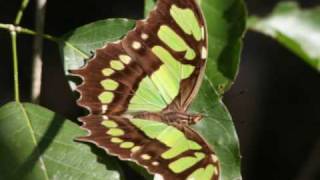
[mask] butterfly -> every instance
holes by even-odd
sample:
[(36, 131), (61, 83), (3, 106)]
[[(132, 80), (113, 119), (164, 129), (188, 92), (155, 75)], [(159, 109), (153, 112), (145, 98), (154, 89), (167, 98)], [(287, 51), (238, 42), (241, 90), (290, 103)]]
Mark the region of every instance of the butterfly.
[(79, 138), (81, 141), (90, 142), (105, 150), (109, 154), (114, 155), (123, 160), (131, 160), (144, 167), (151, 173), (166, 180), (218, 180), (220, 175), (220, 161), (211, 146), (194, 130), (189, 126), (198, 122), (204, 117), (200, 114), (192, 114), (187, 112), (190, 105), (197, 94), (203, 78), (208, 53), (207, 29), (204, 17), (196, 0), (158, 0), (154, 8), (146, 19), (137, 21), (134, 29), (130, 31), (119, 41), (107, 44), (103, 47), (96, 50), (95, 54), (83, 68), (72, 71), (72, 74), (81, 77), (83, 81), (76, 89), (81, 94), (77, 104), (91, 111), (88, 115), (80, 118), (84, 128), (89, 132), (88, 136)]

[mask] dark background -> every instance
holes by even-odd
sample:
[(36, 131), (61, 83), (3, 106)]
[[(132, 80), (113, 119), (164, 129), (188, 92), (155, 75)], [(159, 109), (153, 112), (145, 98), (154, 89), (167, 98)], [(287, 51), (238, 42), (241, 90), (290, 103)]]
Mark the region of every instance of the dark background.
[[(248, 32), (244, 40), (244, 48), (239, 76), (234, 86), (226, 95), (224, 100), (232, 115), (240, 138), (242, 158), (242, 171), (244, 180), (320, 180), (320, 75), (292, 53), (271, 39), (260, 34)], [(87, 1), (65, 0), (49, 0), (47, 8), (46, 25), (46, 33), (58, 36), (63, 34), (78, 26), (100, 19), (115, 17), (142, 18), (143, 14), (143, 0), (123, 0), (109, 1), (95, 0)], [(69, 90), (64, 76), (57, 46), (49, 42), (45, 42), (44, 65), (41, 104), (46, 107), (71, 119), (76, 119), (79, 111)], [(8, 32), (0, 30), (0, 106), (13, 99), (13, 82), (11, 58), (11, 47)], [(20, 80), (22, 99), (29, 102), (31, 74), (32, 36), (19, 36)], [(0, 23), (9, 23), (13, 22), (16, 12), (20, 5), (20, 0), (0, 1)], [(265, 15), (274, 7), (278, 0), (246, 0), (249, 14)], [(32, 1), (26, 12), (21, 25), (33, 29), (34, 15), (34, 2)], [(301, 7), (311, 7), (317, 4), (320, 5), (320, 0), (299, 0)]]

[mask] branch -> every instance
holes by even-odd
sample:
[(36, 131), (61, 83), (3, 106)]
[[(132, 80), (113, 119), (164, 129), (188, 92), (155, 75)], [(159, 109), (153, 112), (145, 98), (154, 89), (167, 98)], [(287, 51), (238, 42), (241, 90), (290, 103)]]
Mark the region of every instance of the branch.
[[(34, 47), (33, 60), (32, 73), (31, 98), (31, 102), (35, 103), (39, 103), (40, 96), (41, 92), (42, 72), (42, 61), (43, 41), (43, 37), (41, 36), (35, 36), (34, 41)], [(35, 30), (37, 34), (43, 34), (44, 30), (45, 15), (46, 7), (46, 0), (37, 0), (36, 3), (36, 15), (35, 19), (36, 23), (36, 28)]]
[(2, 29), (12, 31), (9, 29), (15, 29), (16, 33), (19, 34), (24, 34), (36, 36), (40, 36), (43, 38), (56, 43), (59, 44), (59, 43), (63, 43), (67, 46), (75, 50), (80, 55), (84, 58), (86, 59), (90, 57), (85, 53), (75, 47), (67, 41), (66, 41), (63, 39), (58, 38), (48, 34), (39, 34), (34, 31), (30, 29), (18, 26), (15, 26), (11, 24), (6, 24), (0, 23), (0, 29)]
[(29, 0), (23, 0), (21, 4), (21, 6), (16, 16), (15, 23), (15, 25), (19, 25), (23, 16), (24, 11), (28, 5), (29, 4)]

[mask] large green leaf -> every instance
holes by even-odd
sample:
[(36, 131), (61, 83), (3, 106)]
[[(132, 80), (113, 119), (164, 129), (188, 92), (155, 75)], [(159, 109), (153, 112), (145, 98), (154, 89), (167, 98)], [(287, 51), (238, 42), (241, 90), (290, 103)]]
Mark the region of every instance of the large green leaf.
[(206, 117), (203, 120), (196, 124), (194, 128), (210, 143), (214, 150), (217, 154), (220, 160), (221, 164), (221, 180), (237, 180), (241, 179), (240, 158), (240, 151), (239, 144), (236, 132), (233, 123), (231, 116), (222, 101), (220, 97), (217, 93), (212, 82), (213, 81), (206, 76), (196, 99), (193, 103), (191, 109), (193, 112), (202, 114)]
[(97, 163), (97, 157), (92, 152), (89, 146), (82, 143), (75, 142), (74, 138), (85, 135), (87, 133), (80, 129), (78, 125), (73, 123), (69, 120), (65, 119), (49, 110), (36, 105), (26, 103), (24, 104), (16, 103), (12, 102), (0, 108), (0, 179), (7, 180), (40, 180), (59, 179), (63, 180), (80, 179), (95, 179), (99, 180), (106, 176), (111, 180), (119, 180), (121, 170), (115, 160), (105, 156), (101, 163)]
[(243, 0), (237, 0), (213, 1), (211, 0), (199, 0), (207, 22), (209, 39), (209, 54), (205, 78), (197, 97), (193, 104), (191, 109), (195, 112), (199, 112), (204, 114), (205, 118), (194, 127), (198, 132), (204, 136), (207, 141), (211, 144), (221, 161), (221, 169), (222, 171), (221, 180), (232, 180), (241, 179), (240, 158), (240, 152), (239, 143), (234, 125), (231, 116), (221, 99), (221, 95), (231, 87), (237, 75), (239, 68), (242, 45), (242, 38), (245, 30), (246, 18), (246, 10)]
[(231, 87), (237, 75), (239, 69), (240, 61), (240, 56), (242, 48), (242, 38), (245, 30), (246, 20), (246, 9), (243, 0), (225, 0), (221, 1), (203, 0), (199, 0), (205, 16), (208, 28), (209, 42), (209, 49), (208, 47), (209, 54), (206, 74), (216, 89), (219, 94), (222, 94)]
[(289, 49), (303, 59), (307, 63), (320, 72), (320, 7), (315, 7), (317, 8), (303, 10), (299, 7), (297, 3), (293, 2), (283, 2), (278, 4), (271, 14), (264, 18), (261, 18), (254, 16), (251, 17), (248, 22), (248, 28), (255, 31), (260, 32), (273, 38)]
[[(222, 171), (222, 180), (232, 180), (241, 178), (240, 171), (240, 153), (238, 141), (235, 129), (230, 115), (221, 100), (221, 94), (230, 87), (238, 72), (242, 42), (241, 39), (245, 26), (245, 8), (242, 0), (231, 0), (220, 2), (205, 0), (201, 1), (208, 22), (209, 32), (209, 56), (205, 79), (197, 98), (193, 104), (192, 111), (203, 113), (207, 116), (202, 122), (195, 126), (198, 132), (202, 134), (214, 148), (218, 155), (221, 161)], [(69, 39), (76, 38), (79, 44), (97, 44), (96, 41), (101, 42), (109, 42), (110, 37), (106, 34), (99, 37), (94, 35), (95, 33), (92, 29), (88, 35), (84, 37), (75, 32), (65, 38), (65, 40), (75, 47)], [(88, 52), (92, 51), (96, 48), (102, 47), (102, 45), (94, 47), (94, 46), (89, 47), (83, 46), (76, 49), (72, 49), (73, 53), (64, 53), (65, 64), (76, 64), (78, 68), (82, 66), (81, 63), (75, 63), (72, 61), (79, 62), (83, 62), (81, 55), (76, 58), (71, 58), (68, 56), (80, 52)], [(119, 26), (113, 31), (124, 32), (128, 31), (130, 26), (123, 24), (123, 29)], [(102, 26), (95, 26), (95, 22), (89, 25), (95, 27), (95, 31), (101, 32), (106, 29)], [(77, 31), (89, 31), (89, 26), (84, 26), (77, 29)], [(106, 27), (112, 27), (114, 23), (118, 23), (122, 20), (112, 22), (104, 21), (111, 24)], [(132, 25), (132, 21), (125, 21)], [(146, 11), (150, 10), (150, 5), (149, 7)], [(107, 30), (112, 32), (112, 29)], [(215, 90), (219, 90), (219, 93)], [(117, 36), (121, 37), (122, 35)]]

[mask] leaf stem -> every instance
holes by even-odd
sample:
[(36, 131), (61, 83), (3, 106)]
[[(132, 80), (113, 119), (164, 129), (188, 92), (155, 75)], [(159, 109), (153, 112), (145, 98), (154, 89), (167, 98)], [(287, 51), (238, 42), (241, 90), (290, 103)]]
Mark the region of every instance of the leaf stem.
[(58, 43), (63, 43), (67, 46), (79, 53), (79, 55), (80, 55), (84, 58), (89, 58), (89, 56), (68, 42), (63, 40), (63, 39), (58, 38), (51, 35), (45, 34), (39, 34), (36, 32), (32, 30), (26, 28), (22, 28), (21, 26), (21, 30), (20, 32), (24, 34), (27, 34), (36, 36), (40, 36), (44, 38), (45, 39)]
[(17, 32), (19, 33), (19, 32), (23, 34), (26, 34), (36, 36), (40, 36), (45, 39), (58, 43), (62, 41), (58, 38), (51, 35), (40, 33), (38, 33), (30, 29), (21, 27), (21, 31)]
[(55, 42), (56, 43), (63, 43), (67, 46), (73, 49), (77, 52), (84, 58), (88, 58), (89, 56), (68, 42), (63, 40), (63, 39), (56, 37), (53, 36), (48, 34), (40, 34), (30, 29), (18, 26), (15, 26), (11, 24), (6, 24), (0, 23), (0, 29), (9, 30), (10, 32), (12, 28), (16, 29), (17, 34), (18, 33), (31, 35), (36, 36), (40, 36), (45, 39), (51, 41)]
[(20, 99), (19, 84), (19, 79), (18, 64), (17, 47), (17, 35), (15, 31), (12, 31), (10, 32), (11, 36), (12, 46), (13, 64), (14, 79), (14, 83), (15, 101), (18, 103), (20, 103)]
[(21, 4), (20, 8), (16, 16), (15, 23), (16, 25), (20, 24), (21, 20), (23, 16), (24, 11), (28, 5), (29, 4), (29, 0), (23, 0)]
[(0, 23), (0, 29), (9, 29), (9, 24), (4, 24)]
[(16, 26), (12, 24), (8, 24), (0, 23), (0, 29), (9, 30), (7, 31), (12, 31), (13, 27), (17, 33), (26, 34), (30, 35), (39, 36), (44, 37), (42, 38), (58, 43), (62, 41), (58, 38), (48, 34), (40, 34), (30, 29), (18, 26)]

